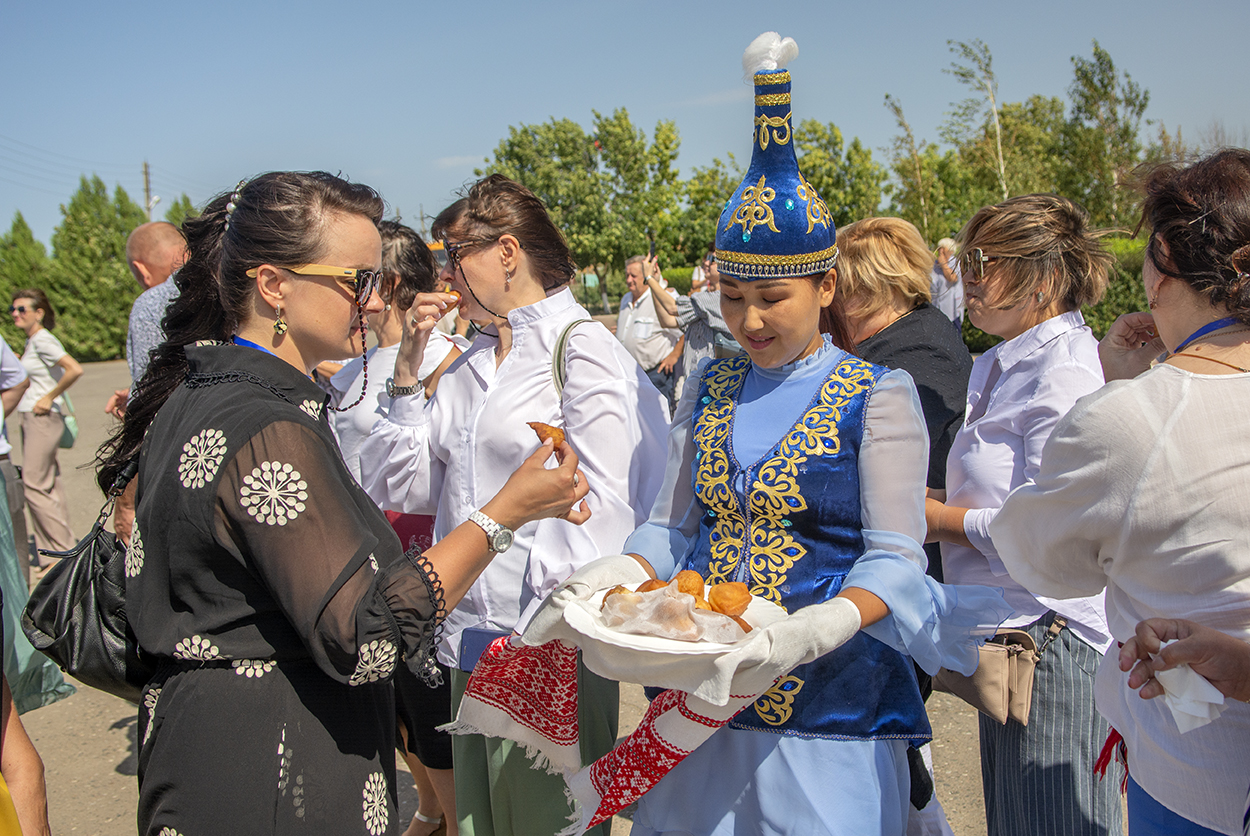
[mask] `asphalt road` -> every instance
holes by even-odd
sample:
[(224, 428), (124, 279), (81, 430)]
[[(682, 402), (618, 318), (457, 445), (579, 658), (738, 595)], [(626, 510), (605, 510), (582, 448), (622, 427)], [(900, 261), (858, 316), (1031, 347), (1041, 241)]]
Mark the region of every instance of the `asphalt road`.
[[(124, 836), (135, 833), (136, 785), (136, 711), (129, 703), (80, 685), (78, 693), (56, 704), (24, 714), (22, 719), (45, 763), (53, 833), (86, 836)], [(957, 836), (980, 836), (986, 832), (981, 794), (975, 711), (950, 696), (935, 694), (928, 703), (935, 736), (933, 747), (938, 797)], [(60, 458), (75, 533), (81, 537), (92, 524), (104, 499), (95, 485), (90, 465), (96, 450), (110, 432), (114, 422), (102, 410), (112, 390), (126, 387), (130, 381), (124, 361), (86, 364), (84, 377), (71, 389), (81, 429), (75, 448), (61, 451)], [(632, 731), (646, 708), (640, 687), (623, 686), (621, 712), (622, 735)], [(415, 809), (416, 795), (401, 773), (400, 821), (406, 823)], [(20, 463), (20, 437), (16, 421), (10, 420), (10, 437), (15, 443), (14, 458)], [(628, 832), (629, 822), (624, 815), (614, 821), (613, 836)]]

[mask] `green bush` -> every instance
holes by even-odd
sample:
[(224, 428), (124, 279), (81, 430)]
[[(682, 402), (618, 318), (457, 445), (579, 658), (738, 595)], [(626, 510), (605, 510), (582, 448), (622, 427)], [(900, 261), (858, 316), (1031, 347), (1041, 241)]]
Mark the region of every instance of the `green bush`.
[(693, 267), (672, 267), (662, 270), (662, 274), (669, 286), (683, 295), (689, 295), (692, 284)]
[[(1113, 238), (1105, 240), (1106, 246), (1115, 258), (1110, 270), (1109, 283), (1104, 297), (1098, 304), (1084, 307), (1081, 312), (1096, 338), (1101, 339), (1119, 316), (1126, 313), (1148, 310), (1141, 276), (1146, 241), (1137, 239)], [(962, 334), (965, 343), (973, 354), (981, 353), (1001, 341), (998, 337), (987, 334), (974, 326), (965, 315)]]

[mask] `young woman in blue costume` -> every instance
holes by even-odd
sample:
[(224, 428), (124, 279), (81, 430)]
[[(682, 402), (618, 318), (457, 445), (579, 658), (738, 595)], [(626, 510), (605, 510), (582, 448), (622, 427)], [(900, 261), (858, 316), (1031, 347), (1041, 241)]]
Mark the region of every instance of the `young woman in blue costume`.
[(756, 81), (755, 145), (751, 168), (719, 220), (717, 246), (723, 318), (747, 354), (704, 363), (683, 394), (672, 425), (667, 477), (648, 523), (631, 535), (623, 550), (645, 560), (661, 578), (690, 567), (713, 583), (738, 580), (791, 612), (840, 597), (854, 605), (861, 629), (839, 648), (794, 669), (668, 773), (640, 802), (632, 833), (734, 834), (739, 833), (904, 833), (910, 795), (906, 746), (932, 735), (908, 654), (928, 670), (943, 664), (967, 670), (976, 645), (968, 637), (979, 616), (992, 620), (1006, 613), (994, 590), (944, 587), (924, 578), (924, 492), (928, 442), (919, 400), (910, 376), (857, 359), (820, 330), (821, 310), (834, 303), (836, 236), (827, 208), (799, 171), (790, 138), (789, 73), (778, 69), (792, 44), (771, 33), (754, 42), (743, 62)]

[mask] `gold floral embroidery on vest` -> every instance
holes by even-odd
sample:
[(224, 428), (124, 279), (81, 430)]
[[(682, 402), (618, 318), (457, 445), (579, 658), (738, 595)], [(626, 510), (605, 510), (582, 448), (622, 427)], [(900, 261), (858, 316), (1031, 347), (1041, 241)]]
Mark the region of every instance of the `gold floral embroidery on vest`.
[(804, 680), (792, 675), (787, 675), (780, 679), (754, 703), (754, 709), (766, 724), (776, 726), (782, 725), (791, 718), (793, 711), (793, 703), (804, 684)]
[(828, 229), (830, 215), (826, 203), (800, 173), (800, 184), (796, 189), (797, 196), (806, 202), (806, 215), (808, 223), (807, 233), (811, 233), (817, 223)]
[(787, 112), (784, 116), (770, 116), (762, 115), (756, 116), (754, 121), (756, 128), (756, 139), (761, 150), (766, 150), (771, 141), (779, 145), (787, 145), (791, 139), (791, 112)]
[(714, 583), (728, 581), (737, 564), (745, 542), (745, 518), (736, 493), (729, 482), (728, 437), (735, 403), (750, 365), (749, 357), (737, 357), (712, 364), (704, 406), (694, 426), (694, 443), (699, 456), (694, 483), (696, 495), (706, 510), (715, 518), (710, 530), (710, 549), (709, 580)]
[(837, 454), (841, 450), (838, 424), (849, 401), (873, 385), (874, 377), (871, 365), (857, 358), (846, 357), (822, 385), (819, 396), (783, 440), (776, 453), (759, 468), (749, 495), (751, 518), (750, 532), (749, 584), (752, 594), (766, 598), (784, 607), (780, 587), (784, 586), (789, 570), (806, 555), (806, 550), (790, 533), (790, 516), (807, 510), (807, 504), (798, 487), (800, 468), (812, 457)]
[(740, 203), (726, 227), (726, 231), (735, 224), (740, 224), (744, 232), (744, 240), (747, 240), (755, 227), (763, 223), (774, 232), (778, 232), (775, 222), (773, 210), (767, 204), (774, 200), (776, 193), (774, 189), (765, 185), (766, 176), (761, 176), (757, 184), (743, 190)]

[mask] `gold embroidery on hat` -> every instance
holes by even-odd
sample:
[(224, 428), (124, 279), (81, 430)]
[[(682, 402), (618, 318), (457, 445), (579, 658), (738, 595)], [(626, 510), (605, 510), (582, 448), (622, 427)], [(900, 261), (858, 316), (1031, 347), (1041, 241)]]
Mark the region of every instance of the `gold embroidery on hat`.
[(800, 172), (800, 184), (796, 189), (797, 196), (806, 202), (806, 213), (808, 224), (807, 233), (811, 234), (815, 225), (819, 224), (828, 229), (829, 225), (829, 211), (825, 202)]
[(754, 82), (756, 86), (767, 85), (775, 85), (788, 83), (792, 80), (789, 71), (777, 73), (757, 73), (754, 77)]
[(785, 145), (789, 143), (791, 138), (791, 129), (790, 122), (792, 113), (788, 112), (783, 116), (772, 117), (762, 115), (755, 117), (756, 136), (760, 149), (765, 151), (768, 146), (770, 139), (778, 145)]
[(757, 184), (743, 190), (740, 203), (725, 229), (727, 230), (735, 224), (741, 224), (744, 233), (750, 234), (757, 225), (765, 224), (774, 232), (780, 232), (775, 225), (773, 209), (765, 204), (774, 200), (776, 193), (774, 189), (765, 185), (765, 176), (761, 176)]
[(790, 93), (783, 93), (781, 94), (759, 94), (755, 96), (755, 105), (760, 107), (783, 105), (791, 103), (791, 97)]

